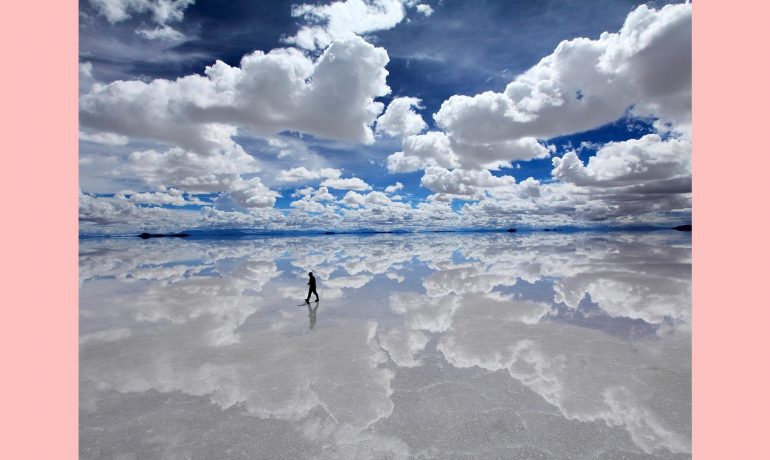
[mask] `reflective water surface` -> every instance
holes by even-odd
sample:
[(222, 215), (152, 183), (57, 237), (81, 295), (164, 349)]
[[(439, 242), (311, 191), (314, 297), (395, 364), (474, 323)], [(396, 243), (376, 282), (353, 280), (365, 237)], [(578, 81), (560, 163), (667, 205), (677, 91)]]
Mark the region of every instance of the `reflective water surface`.
[[(292, 458), (366, 459), (371, 458), (459, 459), (482, 458), (594, 458), (611, 459), (690, 458), (691, 435), (691, 235), (664, 231), (645, 233), (442, 234), (296, 237), (235, 240), (100, 239), (80, 241), (80, 446), (82, 458)], [(320, 303), (304, 304), (309, 270), (317, 277)]]

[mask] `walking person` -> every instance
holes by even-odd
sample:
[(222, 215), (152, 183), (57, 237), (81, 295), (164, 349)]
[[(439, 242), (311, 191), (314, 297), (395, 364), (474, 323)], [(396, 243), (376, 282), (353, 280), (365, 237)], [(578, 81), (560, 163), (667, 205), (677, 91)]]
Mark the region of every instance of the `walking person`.
[(314, 276), (312, 272), (308, 272), (309, 278), (309, 280), (308, 284), (309, 288), (308, 292), (307, 297), (305, 300), (308, 304), (311, 296), (311, 294), (315, 294), (316, 299), (314, 300), (317, 302), (320, 300), (316, 291), (316, 281)]

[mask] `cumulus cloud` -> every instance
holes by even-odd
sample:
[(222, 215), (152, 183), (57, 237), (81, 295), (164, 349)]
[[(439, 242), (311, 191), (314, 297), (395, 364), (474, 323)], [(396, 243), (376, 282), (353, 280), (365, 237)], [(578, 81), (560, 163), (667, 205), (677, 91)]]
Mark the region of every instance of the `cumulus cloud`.
[(197, 198), (189, 196), (185, 196), (182, 191), (172, 188), (171, 189), (152, 192), (144, 192), (122, 191), (115, 195), (116, 198), (124, 199), (136, 204), (153, 205), (170, 205), (174, 206), (201, 205), (206, 204)]
[(420, 4), (416, 5), (416, 7), (417, 12), (422, 14), (427, 17), (431, 16), (434, 12), (433, 8), (428, 4)]
[(530, 177), (518, 184), (518, 190), (520, 194), (524, 197), (528, 197), (535, 198), (540, 196), (540, 188), (541, 182)]
[(394, 184), (386, 187), (385, 190), (386, 193), (393, 193), (404, 188), (403, 184), (401, 182), (397, 182)]
[(247, 180), (237, 178), (232, 184), (229, 191), (229, 195), (238, 203), (243, 206), (249, 208), (263, 208), (268, 207), (272, 208), (275, 204), (276, 198), (281, 195), (262, 184), (258, 176)]
[(395, 212), (403, 211), (410, 212), (412, 207), (403, 203), (395, 202), (383, 192), (373, 191), (365, 194), (361, 194), (350, 190), (339, 202), (351, 208), (374, 208), (379, 213), (384, 212), (386, 207)]
[(499, 227), (503, 221), (539, 227), (543, 226), (609, 224), (650, 224), (669, 225), (677, 220), (669, 214), (675, 211), (690, 213), (691, 199), (690, 193), (684, 193), (685, 188), (664, 190), (658, 194), (642, 185), (616, 188), (582, 187), (569, 183), (556, 182), (544, 183), (531, 179), (512, 186), (489, 189), (486, 196), (476, 203), (465, 204), (461, 210), (464, 220), (481, 227), (490, 226)]
[(303, 19), (307, 25), (302, 26), (296, 35), (286, 38), (286, 42), (310, 50), (324, 49), (334, 41), (348, 39), (354, 36), (376, 31), (391, 29), (403, 20), (405, 16), (405, 9), (401, 0), (346, 0), (323, 5), (304, 4), (293, 6), (292, 11), (292, 16)]
[(515, 179), (511, 176), (494, 176), (487, 170), (468, 170), (458, 169), (450, 170), (438, 167), (427, 167), (421, 180), (421, 184), (437, 194), (467, 199), (482, 199), (486, 190), (503, 187), (509, 187), (515, 185)]
[(427, 128), (427, 125), (419, 114), (414, 111), (415, 108), (421, 109), (419, 98), (409, 97), (397, 97), (392, 100), (383, 114), (377, 119), (376, 128), (377, 132), (384, 133), (396, 137), (404, 137), (418, 134)]
[(237, 144), (232, 144), (227, 148), (206, 154), (202, 154), (176, 147), (163, 151), (149, 150), (133, 152), (129, 157), (128, 168), (149, 184), (156, 187), (165, 186), (179, 188), (192, 193), (203, 193), (216, 192), (230, 189), (232, 185), (242, 174), (258, 172), (260, 169), (255, 159), (249, 155)]
[(351, 207), (357, 207), (362, 206), (365, 202), (365, 196), (355, 192), (351, 191), (346, 193), (346, 194), (341, 201), (344, 204)]
[(81, 231), (96, 233), (103, 233), (124, 234), (145, 231), (177, 231), (181, 228), (192, 228), (200, 226), (202, 219), (201, 215), (195, 212), (174, 210), (155, 206), (144, 207), (121, 197), (96, 197), (79, 191), (79, 218)]
[[(691, 212), (690, 71), (691, 5), (670, 5), (656, 10), (643, 5), (630, 12), (619, 32), (565, 41), (533, 67), (514, 78), (502, 91), (449, 97), (434, 116), (437, 129), (430, 132), (419, 113), (421, 100), (415, 97), (395, 97), (386, 108), (377, 99), (389, 94), (386, 51), (367, 43), (360, 35), (391, 28), (404, 19), (407, 9), (428, 16), (433, 9), (416, 1), (348, 0), (322, 5), (298, 5), (293, 12), (303, 25), (288, 41), (302, 47), (250, 52), (236, 67), (217, 60), (203, 72), (174, 79), (134, 80), (95, 83), (90, 62), (81, 63), (80, 133), (83, 171), (109, 166), (113, 178), (125, 173), (125, 182), (109, 190), (137, 189), (121, 199), (85, 198), (84, 222), (123, 223), (148, 216), (145, 206), (183, 206), (197, 193), (219, 193), (221, 197), (199, 212), (198, 219), (213, 226), (262, 224), (276, 228), (304, 228), (330, 224), (345, 227), (427, 228), (436, 225), (490, 226), (613, 223), (670, 223), (674, 214)], [(348, 149), (349, 143), (398, 142), (402, 149), (388, 156), (385, 164), (391, 174), (424, 171), (420, 184), (433, 193), (425, 202), (404, 203), (394, 193), (404, 188), (400, 182), (370, 194), (369, 176), (342, 178), (343, 167), (329, 167), (324, 156), (314, 151)], [(582, 149), (560, 154), (546, 139), (597, 127), (627, 115), (652, 117), (657, 134), (589, 147), (597, 154), (586, 159)], [(92, 0), (92, 5), (112, 23), (140, 14), (153, 14), (153, 22), (136, 32), (153, 38), (177, 39), (176, 31), (167, 24), (180, 20), (190, 1)], [(552, 157), (551, 178), (515, 178), (489, 172), (515, 166), (512, 162)], [(290, 212), (266, 213), (280, 195), (272, 189), (285, 183), (297, 188)], [(455, 213), (450, 204), (453, 199), (472, 200)], [(95, 144), (108, 145), (109, 158), (97, 155)], [(157, 215), (164, 223), (173, 219), (167, 209)], [(340, 200), (328, 190), (350, 191)]]
[(403, 150), (390, 155), (387, 159), (387, 164), (389, 172), (412, 172), (432, 166), (437, 166), (447, 168), (476, 168), (497, 169), (502, 166), (511, 167), (511, 161), (527, 160), (547, 157), (551, 150), (532, 137), (525, 137), (520, 139), (498, 142), (487, 143), (465, 144), (440, 131), (431, 131), (424, 134), (408, 136), (404, 140), (402, 146)]
[(435, 117), (436, 123), (458, 141), (471, 144), (508, 141), (528, 137), (547, 138), (587, 130), (618, 119), (630, 108), (638, 115), (659, 117), (676, 124), (687, 125), (690, 121), (691, 81), (691, 4), (675, 4), (656, 10), (643, 5), (631, 12), (618, 33), (603, 33), (599, 39), (578, 38), (561, 42), (553, 53), (513, 80), (502, 93), (488, 91), (474, 96), (453, 96), (444, 102)]
[(157, 24), (155, 28), (143, 27), (136, 29), (135, 33), (146, 39), (153, 40), (157, 39), (171, 41), (179, 41), (184, 39), (184, 34), (168, 25), (168, 23), (182, 21), (184, 14), (184, 10), (196, 2), (194, 0), (89, 0), (89, 2), (109, 23), (113, 24), (127, 20), (136, 14), (149, 14), (153, 22)]
[(359, 178), (354, 177), (352, 178), (330, 178), (325, 180), (320, 184), (323, 186), (336, 189), (347, 190), (352, 190), (361, 191), (370, 190), (371, 186), (364, 181)]
[(570, 151), (562, 157), (553, 159), (553, 176), (563, 181), (585, 186), (612, 187), (638, 185), (651, 192), (662, 193), (666, 191), (666, 185), (673, 187), (670, 192), (690, 193), (691, 159), (691, 144), (689, 140), (677, 139), (662, 140), (658, 134), (649, 134), (641, 138), (620, 142), (611, 142), (602, 146), (586, 165), (579, 159), (576, 152)]
[[(434, 201), (450, 201), (455, 198), (481, 200), (463, 207), (464, 218), (480, 225), (494, 225), (501, 218), (519, 218), (531, 216), (527, 221), (539, 225), (600, 221), (631, 222), (645, 219), (654, 223), (657, 215), (674, 211), (690, 211), (691, 170), (690, 113), (691, 97), (691, 4), (677, 4), (656, 10), (643, 5), (631, 12), (619, 32), (602, 34), (598, 39), (578, 38), (561, 42), (554, 52), (514, 79), (502, 93), (490, 91), (473, 96), (451, 96), (434, 116), (437, 126), (444, 130), (405, 136), (401, 150), (387, 157), (388, 171), (398, 173), (426, 170), (421, 184), (436, 193), (430, 197)], [(656, 128), (670, 136), (667, 140), (654, 134), (635, 139), (596, 146), (598, 153), (585, 166), (574, 151), (553, 159), (552, 182), (543, 184), (533, 178), (491, 186), (488, 176), (480, 171), (514, 166), (510, 162), (546, 158), (555, 152), (555, 148), (537, 141), (598, 127), (630, 113), (634, 116), (654, 117)], [(478, 171), (470, 176), (462, 171)]]
[(319, 58), (314, 60), (293, 48), (274, 49), (268, 53), (256, 51), (243, 57), (239, 67), (233, 67), (221, 61), (207, 67), (202, 75), (190, 75), (173, 80), (157, 79), (147, 83), (140, 81), (118, 81), (96, 87), (80, 99), (80, 120), (83, 125), (98, 130), (132, 137), (158, 140), (201, 153), (218, 147), (237, 133), (236, 127), (240, 126), (255, 134), (270, 136), (286, 131), (297, 131), (328, 138), (370, 143), (374, 140), (371, 127), (384, 106), (373, 99), (390, 93), (386, 81), (387, 52), (356, 37), (330, 45)]
[[(95, 85), (80, 100), (81, 123), (87, 130), (80, 136), (87, 141), (121, 143), (129, 138), (159, 141), (172, 146), (165, 150), (156, 148), (134, 152), (129, 155), (125, 170), (138, 176), (152, 187), (173, 187), (189, 193), (227, 193), (239, 205), (251, 208), (273, 205), (278, 194), (268, 189), (261, 180), (250, 176), (260, 171), (259, 162), (234, 140), (241, 129), (260, 136), (270, 137), (267, 150), (280, 149), (279, 157), (290, 144), (272, 136), (284, 131), (298, 131), (335, 139), (363, 142), (373, 142), (372, 125), (384, 106), (374, 98), (387, 94), (389, 89), (385, 82), (387, 53), (356, 37), (330, 45), (320, 57), (313, 59), (292, 48), (274, 50), (268, 53), (258, 51), (243, 57), (240, 67), (232, 67), (220, 61), (207, 68), (204, 75), (191, 75), (174, 80), (132, 81), (116, 81), (107, 85)], [(341, 172), (333, 168), (309, 169), (305, 167), (296, 167), (276, 173), (278, 182), (297, 182), (305, 180), (332, 179), (328, 186), (350, 190), (369, 190), (369, 185), (359, 179), (339, 179)]]
[(321, 202), (331, 202), (337, 199), (335, 196), (329, 192), (327, 187), (321, 186), (316, 190), (311, 187), (299, 190), (297, 192), (294, 196), (301, 196), (301, 199), (291, 202), (289, 206), (307, 212), (323, 212), (326, 210), (326, 206)]
[(452, 149), (449, 139), (444, 133), (432, 131), (424, 134), (406, 137), (403, 142), (403, 151), (390, 155), (387, 159), (387, 167), (390, 172), (413, 172), (431, 166), (450, 168), (455, 168), (460, 166), (457, 156)]
[(182, 20), (186, 8), (195, 3), (195, 0), (89, 0), (90, 4), (103, 16), (111, 23), (115, 23), (127, 20), (134, 14), (138, 14), (149, 13), (155, 23), (164, 24), (169, 22)]
[(277, 179), (282, 182), (295, 182), (322, 179), (329, 179), (327, 178), (336, 179), (340, 177), (341, 173), (340, 169), (330, 168), (322, 168), (318, 170), (309, 170), (303, 166), (281, 171), (279, 174)]

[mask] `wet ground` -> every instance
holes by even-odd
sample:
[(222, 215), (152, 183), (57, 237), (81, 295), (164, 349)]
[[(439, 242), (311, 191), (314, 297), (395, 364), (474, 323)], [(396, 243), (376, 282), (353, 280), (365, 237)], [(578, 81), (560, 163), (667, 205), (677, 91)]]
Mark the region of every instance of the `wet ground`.
[[(348, 459), (386, 458), (445, 459), (498, 458), (559, 459), (592, 458), (613, 459), (690, 458), (691, 435), (691, 235), (660, 231), (631, 233), (490, 233), (291, 237), (223, 240), (205, 239), (85, 239), (80, 244), (80, 458), (183, 458)], [(305, 304), (308, 271), (315, 273), (321, 301)]]

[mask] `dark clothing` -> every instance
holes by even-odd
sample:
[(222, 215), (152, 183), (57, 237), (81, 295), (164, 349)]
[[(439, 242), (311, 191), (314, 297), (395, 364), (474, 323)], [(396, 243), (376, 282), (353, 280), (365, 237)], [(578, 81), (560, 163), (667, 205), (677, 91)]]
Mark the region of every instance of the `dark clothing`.
[(309, 301), (311, 294), (314, 294), (316, 298), (316, 301), (320, 300), (316, 291), (316, 282), (315, 277), (311, 275), (308, 283), (309, 287), (309, 290), (307, 296), (305, 300)]

